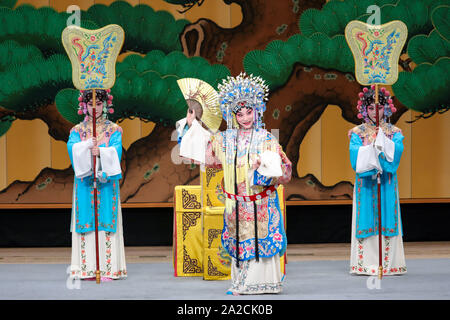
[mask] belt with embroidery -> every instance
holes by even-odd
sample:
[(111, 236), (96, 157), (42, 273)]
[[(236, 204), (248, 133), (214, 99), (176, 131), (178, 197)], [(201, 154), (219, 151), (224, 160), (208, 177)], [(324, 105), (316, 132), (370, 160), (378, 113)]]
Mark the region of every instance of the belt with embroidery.
[(275, 192), (279, 184), (269, 186), (261, 192), (260, 193), (248, 196), (242, 196), (233, 194), (226, 191), (223, 185), (223, 179), (221, 184), (222, 190), (226, 197), (232, 200), (233, 200), (241, 202), (252, 202), (258, 200), (260, 200), (270, 195)]

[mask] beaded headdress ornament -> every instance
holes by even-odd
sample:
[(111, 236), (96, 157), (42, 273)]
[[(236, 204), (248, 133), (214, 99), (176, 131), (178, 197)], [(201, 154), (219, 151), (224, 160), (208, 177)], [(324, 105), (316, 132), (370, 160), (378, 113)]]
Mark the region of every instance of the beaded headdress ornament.
[[(108, 112), (110, 114), (114, 113), (113, 104), (112, 105), (113, 96), (110, 94), (111, 92), (110, 88), (105, 90), (97, 90), (96, 93), (96, 98), (101, 100), (104, 102), (103, 103), (102, 117), (106, 120)], [(90, 101), (86, 101), (86, 93), (90, 91), (91, 92), (93, 91), (91, 90), (80, 90), (80, 94), (78, 98), (79, 103), (78, 114), (80, 115), (84, 114), (85, 116), (85, 122), (88, 118), (88, 114), (87, 103)]]
[(266, 110), (266, 103), (269, 92), (269, 90), (263, 79), (252, 75), (248, 76), (244, 73), (240, 73), (237, 77), (232, 77), (228, 76), (222, 83), (218, 85), (219, 93), (219, 101), (223, 117), (227, 124), (227, 129), (238, 128), (237, 122), (234, 115), (243, 107), (253, 108), (255, 117), (254, 126), (255, 129), (264, 128), (262, 121), (263, 112)]
[(248, 152), (253, 153), (257, 152), (256, 148), (265, 137), (265, 126), (262, 122), (262, 118), (263, 114), (266, 109), (266, 102), (268, 99), (269, 90), (263, 79), (252, 75), (247, 76), (244, 72), (235, 77), (228, 77), (222, 81), (224, 82), (218, 85), (219, 93), (219, 102), (223, 117), (228, 125), (225, 134), (226, 162), (231, 165), (235, 160), (237, 141), (237, 130), (239, 126), (236, 120), (236, 113), (243, 107), (252, 108), (254, 116), (252, 136)]

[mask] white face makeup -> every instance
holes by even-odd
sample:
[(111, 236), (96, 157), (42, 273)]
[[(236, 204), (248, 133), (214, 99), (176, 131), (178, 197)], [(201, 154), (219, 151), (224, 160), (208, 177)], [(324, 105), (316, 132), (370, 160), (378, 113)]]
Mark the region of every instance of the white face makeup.
[(254, 112), (252, 108), (244, 107), (242, 107), (236, 114), (236, 119), (241, 129), (250, 129), (253, 127), (254, 119)]
[[(375, 104), (370, 104), (372, 105), (367, 106), (367, 112), (369, 119), (376, 123), (376, 111)], [(380, 119), (380, 122), (384, 115), (384, 108), (383, 104), (378, 106), (379, 110), (379, 121)]]
[[(103, 102), (99, 100), (97, 100), (96, 103), (96, 118), (98, 118), (102, 115), (103, 109)], [(93, 107), (93, 102), (92, 100), (87, 103), (87, 107), (89, 115), (92, 117)]]

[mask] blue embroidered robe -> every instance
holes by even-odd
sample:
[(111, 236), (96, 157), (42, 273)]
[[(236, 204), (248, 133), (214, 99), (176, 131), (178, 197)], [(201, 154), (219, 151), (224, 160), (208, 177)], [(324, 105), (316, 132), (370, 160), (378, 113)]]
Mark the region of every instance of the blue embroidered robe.
[[(97, 197), (98, 219), (98, 231), (116, 232), (118, 213), (120, 197), (119, 181), (122, 177), (121, 173), (110, 177), (103, 176), (103, 183), (97, 178)], [(93, 175), (81, 179), (74, 177), (74, 196), (72, 210), (72, 214), (75, 214), (76, 225), (75, 229), (77, 233), (85, 233), (95, 230), (94, 203)], [(108, 142), (102, 143), (98, 148), (107, 147), (114, 147), (120, 162), (122, 151), (122, 131), (120, 127), (112, 122), (107, 121), (103, 127), (98, 128), (99, 135), (104, 136), (103, 140)], [(73, 167), (73, 160), (72, 149), (74, 144), (85, 140), (91, 137), (89, 125), (83, 123), (72, 128), (67, 144), (68, 152)]]
[[(388, 137), (395, 143), (395, 150), (393, 162), (387, 162), (384, 152), (379, 155), (380, 164), (383, 171), (381, 175), (381, 214), (382, 234), (385, 236), (395, 236), (402, 233), (401, 226), (399, 219), (400, 213), (397, 172), (403, 150), (403, 136), (400, 130), (389, 124), (384, 128)], [(376, 169), (362, 173), (356, 174), (354, 189), (354, 196), (355, 198), (353, 202), (356, 207), (356, 238), (364, 238), (378, 234), (378, 199), (377, 188)], [(363, 140), (368, 141), (368, 126), (364, 124), (350, 131), (350, 158), (352, 167), (356, 172), (356, 166), (359, 148), (364, 145)]]
[[(228, 192), (244, 196), (259, 193), (268, 186), (278, 183), (286, 183), (290, 180), (292, 167), (290, 162), (282, 164), (283, 176), (278, 178), (268, 178), (250, 169), (258, 156), (265, 150), (270, 150), (274, 152), (279, 152), (281, 147), (273, 135), (264, 130), (254, 131), (254, 142), (250, 145), (250, 133), (238, 130), (234, 130), (237, 135), (237, 144), (233, 157), (237, 157), (237, 167), (234, 166), (234, 162), (228, 163), (226, 159), (226, 135), (224, 131), (212, 136), (207, 151), (207, 165), (220, 164), (224, 171), (224, 185)], [(238, 249), (236, 238), (236, 202), (227, 198), (224, 215), (224, 225), (221, 238), (223, 248), (235, 259), (239, 256), (239, 260), (244, 261), (255, 258), (254, 211), (254, 202), (238, 202), (239, 208), (239, 222), (240, 238)], [(258, 215), (258, 247), (259, 257), (268, 258), (278, 254), (283, 255), (286, 249), (287, 242), (280, 203), (277, 191), (264, 199), (256, 200)], [(236, 173), (238, 190), (235, 190), (234, 185), (235, 169)]]

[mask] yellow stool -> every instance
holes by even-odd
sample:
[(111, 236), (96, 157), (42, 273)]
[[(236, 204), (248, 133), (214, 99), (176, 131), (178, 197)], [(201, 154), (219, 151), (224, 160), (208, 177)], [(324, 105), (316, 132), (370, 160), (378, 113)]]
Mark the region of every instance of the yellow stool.
[(173, 252), (174, 276), (203, 276), (203, 248), (202, 225), (202, 215), (203, 209), (201, 203), (201, 186), (175, 186), (174, 220), (173, 241)]
[[(221, 190), (221, 183), (223, 176), (222, 170), (208, 168), (200, 173), (201, 186), (175, 186), (174, 209), (173, 256), (174, 276), (202, 276), (204, 280), (223, 280), (230, 279), (231, 273), (231, 257), (221, 246), (221, 235), (223, 227), (223, 218), (225, 198)], [(286, 228), (286, 220), (284, 196), (284, 186), (279, 186), (277, 190), (285, 228)], [(285, 275), (286, 253), (280, 259), (281, 272)]]

